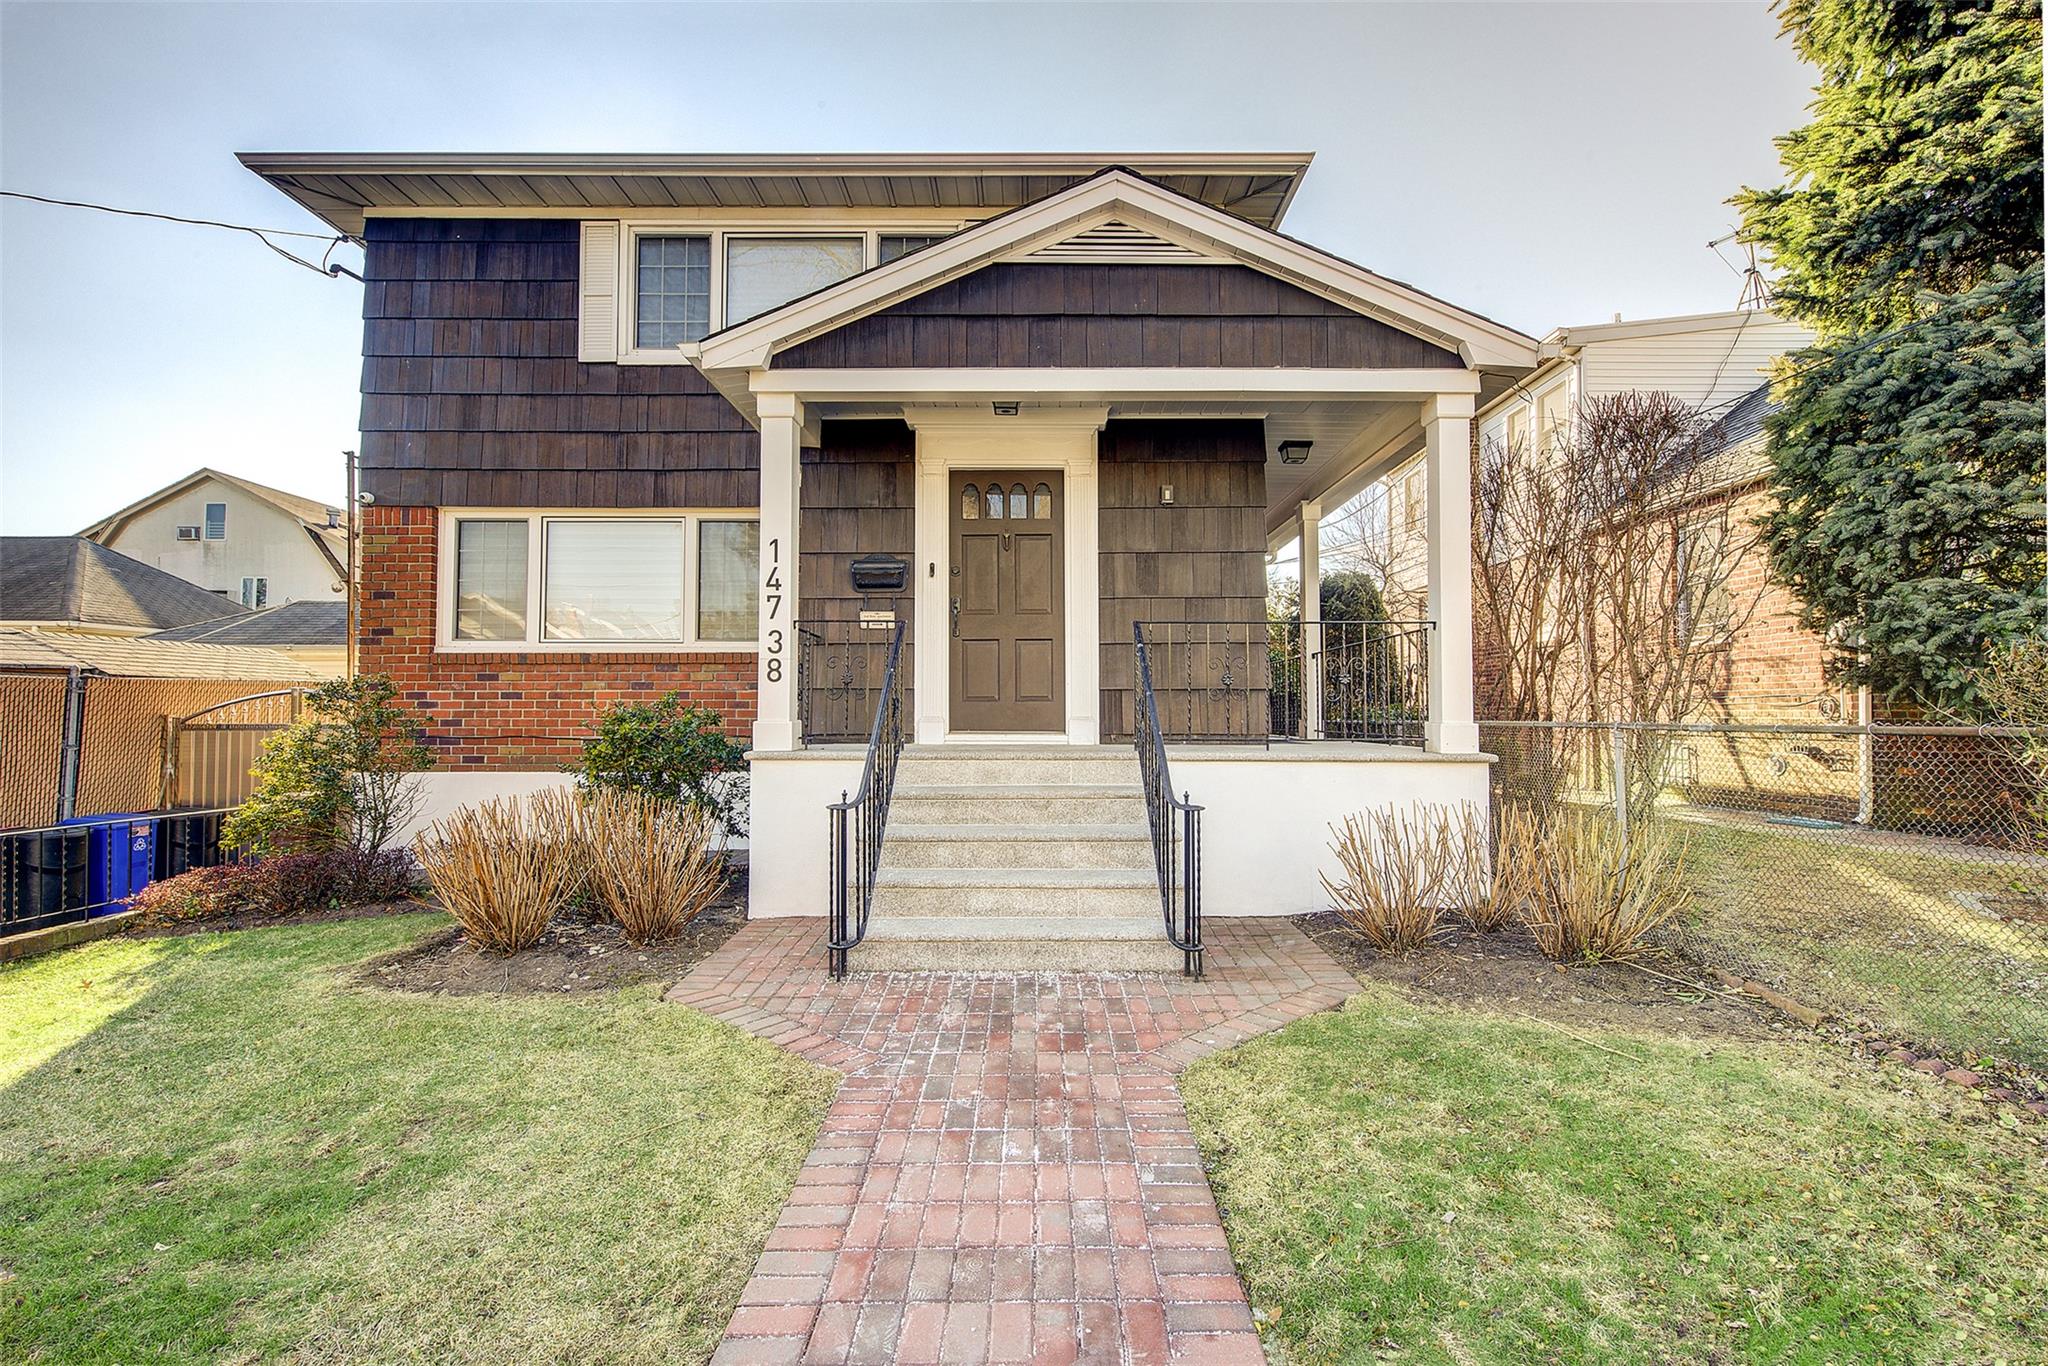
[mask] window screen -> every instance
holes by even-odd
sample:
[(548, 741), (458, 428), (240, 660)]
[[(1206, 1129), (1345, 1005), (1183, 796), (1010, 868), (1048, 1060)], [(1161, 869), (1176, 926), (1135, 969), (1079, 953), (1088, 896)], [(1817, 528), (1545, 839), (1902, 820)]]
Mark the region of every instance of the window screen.
[(697, 638), (713, 641), (751, 642), (758, 637), (759, 579), (759, 528), (756, 522), (706, 521), (699, 523), (699, 570), (697, 623)]
[(546, 638), (553, 640), (681, 641), (684, 637), (685, 522), (605, 520), (601, 521), (554, 521), (547, 524), (543, 592), (543, 616)]
[(726, 239), (727, 264), (724, 316), (726, 325), (737, 323), (857, 273), (864, 267), (865, 243), (857, 237), (733, 237)]
[(522, 640), (526, 636), (528, 524), (525, 520), (466, 520), (457, 525), (455, 559), (455, 638), (463, 640)]

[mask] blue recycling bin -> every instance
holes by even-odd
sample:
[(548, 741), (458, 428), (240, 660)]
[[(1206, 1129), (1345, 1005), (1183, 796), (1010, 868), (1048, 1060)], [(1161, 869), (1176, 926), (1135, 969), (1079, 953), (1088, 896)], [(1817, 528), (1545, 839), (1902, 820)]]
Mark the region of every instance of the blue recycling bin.
[(150, 813), (127, 813), (114, 815), (75, 818), (63, 824), (87, 827), (89, 841), (87, 891), (91, 915), (118, 913), (126, 899), (149, 884), (155, 867), (157, 820)]

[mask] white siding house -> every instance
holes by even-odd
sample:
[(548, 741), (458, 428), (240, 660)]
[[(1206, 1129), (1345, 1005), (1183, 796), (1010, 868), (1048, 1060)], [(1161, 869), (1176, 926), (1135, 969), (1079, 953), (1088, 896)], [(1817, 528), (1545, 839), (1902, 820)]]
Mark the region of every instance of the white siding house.
[(84, 537), (167, 572), (252, 610), (305, 600), (340, 600), (345, 597), (346, 534), (340, 509), (210, 469), (201, 469), (84, 530)]

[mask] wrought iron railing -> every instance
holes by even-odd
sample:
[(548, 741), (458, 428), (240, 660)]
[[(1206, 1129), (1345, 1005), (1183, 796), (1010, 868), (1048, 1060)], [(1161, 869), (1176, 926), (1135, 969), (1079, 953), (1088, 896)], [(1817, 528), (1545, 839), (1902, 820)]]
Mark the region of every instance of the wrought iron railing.
[(1144, 624), (1134, 623), (1134, 743), (1139, 759), (1165, 927), (1169, 942), (1183, 954), (1183, 973), (1200, 979), (1203, 970), (1200, 821), (1203, 808), (1174, 793), (1153, 684)]
[(1263, 743), (1286, 740), (1340, 740), (1421, 745), (1427, 713), (1429, 636), (1433, 622), (1384, 620), (1303, 622), (1280, 619), (1258, 622), (1154, 621), (1136, 624), (1151, 657), (1164, 739), (1174, 742)]
[(801, 733), (806, 743), (859, 743), (867, 738), (879, 700), (886, 664), (896, 645), (896, 629), (868, 629), (854, 623), (810, 621), (797, 624), (797, 701)]
[(833, 978), (845, 977), (849, 951), (864, 939), (872, 907), (889, 807), (904, 741), (903, 710), (899, 681), (904, 625), (899, 621), (891, 635), (858, 790), (829, 807), (830, 908), (828, 930), (828, 967)]

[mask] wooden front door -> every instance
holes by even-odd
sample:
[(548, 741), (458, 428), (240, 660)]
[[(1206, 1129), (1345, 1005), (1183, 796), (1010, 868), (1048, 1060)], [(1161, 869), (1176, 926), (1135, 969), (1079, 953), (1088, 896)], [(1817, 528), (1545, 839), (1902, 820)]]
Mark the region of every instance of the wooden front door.
[(1064, 492), (1062, 475), (1056, 471), (956, 471), (951, 475), (950, 730), (957, 732), (1063, 732), (1064, 623)]

